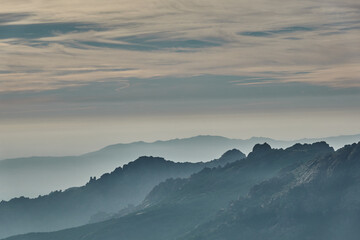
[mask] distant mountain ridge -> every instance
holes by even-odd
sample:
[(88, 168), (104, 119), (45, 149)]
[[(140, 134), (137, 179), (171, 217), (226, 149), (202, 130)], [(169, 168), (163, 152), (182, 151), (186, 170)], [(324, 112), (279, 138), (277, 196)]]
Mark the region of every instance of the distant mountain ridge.
[(50, 233), (35, 233), (12, 237), (8, 240), (58, 240), (62, 239), (73, 240), (98, 240), (102, 239), (111, 240), (119, 239), (134, 240), (162, 240), (177, 239), (185, 236), (190, 239), (194, 235), (190, 235), (199, 227), (204, 226), (212, 219), (216, 219), (222, 211), (226, 211), (230, 202), (246, 196), (250, 189), (264, 181), (271, 179), (280, 173), (291, 171), (308, 162), (328, 156), (332, 156), (334, 150), (325, 142), (311, 144), (298, 144), (286, 149), (273, 149), (267, 143), (254, 146), (252, 153), (248, 157), (221, 167), (211, 168), (206, 168), (188, 178), (182, 179), (169, 179), (156, 186), (147, 196), (141, 204), (128, 213), (106, 221)]
[(181, 178), (188, 177), (206, 167), (213, 167), (222, 166), (241, 159), (246, 156), (238, 150), (234, 149), (226, 152), (218, 159), (203, 163), (177, 163), (158, 157), (141, 157), (136, 160), (116, 169), (110, 173), (103, 174), (99, 179), (91, 177), (89, 182), (84, 186), (71, 188), (64, 191), (56, 191), (44, 196), (32, 199), (22, 197), (0, 202), (0, 238), (11, 235), (35, 231), (52, 231), (70, 227), (82, 225), (88, 223), (93, 216), (100, 213), (105, 214), (113, 214), (128, 206), (139, 204), (151, 190), (157, 184), (169, 178)]
[(219, 157), (224, 152), (230, 149), (236, 148), (245, 153), (249, 153), (255, 144), (267, 142), (274, 148), (284, 148), (289, 147), (297, 143), (311, 143), (321, 141), (325, 141), (335, 148), (338, 148), (346, 144), (360, 141), (360, 135), (356, 135), (342, 136), (316, 139), (305, 139), (290, 141), (282, 141), (269, 138), (254, 137), (246, 140), (236, 139), (232, 139), (216, 136), (200, 136), (182, 139), (176, 139), (165, 141), (158, 141), (150, 143), (144, 142), (137, 142), (126, 144), (119, 144), (111, 145), (100, 150), (78, 156), (56, 157), (37, 157), (10, 159), (0, 161), (0, 200), (7, 200), (14, 197), (23, 196), (33, 197), (45, 194), (56, 189), (64, 189), (74, 186), (80, 186), (86, 183), (90, 175), (100, 177), (104, 172), (108, 172), (119, 166), (126, 164), (131, 159), (135, 159), (141, 156), (160, 156), (178, 162), (194, 162), (205, 161)]

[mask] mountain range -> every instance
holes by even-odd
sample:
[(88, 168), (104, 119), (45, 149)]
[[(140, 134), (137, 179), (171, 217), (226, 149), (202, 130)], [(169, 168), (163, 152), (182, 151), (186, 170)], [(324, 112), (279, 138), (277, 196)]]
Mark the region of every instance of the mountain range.
[(245, 155), (238, 150), (234, 149), (226, 152), (218, 159), (206, 162), (192, 163), (180, 163), (169, 161), (159, 157), (141, 157), (136, 160), (116, 169), (110, 173), (103, 174), (98, 180), (96, 177), (91, 177), (89, 182), (85, 185), (81, 187), (75, 187), (62, 191), (55, 191), (47, 195), (37, 197), (33, 199), (22, 197), (0, 202), (0, 238), (16, 234), (37, 231), (52, 231), (75, 226), (84, 225), (90, 221), (94, 222), (98, 221), (106, 216), (110, 216), (123, 208), (122, 212), (131, 210), (133, 206), (138, 205), (152, 189), (157, 184), (169, 178), (186, 178), (206, 167), (212, 167), (223, 166), (231, 162), (245, 158)]
[(359, 239), (360, 233), (359, 225), (360, 219), (360, 143), (346, 146), (334, 153), (308, 162), (290, 171), (285, 171), (274, 178), (252, 187), (247, 195), (231, 203), (229, 207), (212, 220), (198, 227), (180, 239), (194, 240), (199, 239), (222, 239), (226, 240), (239, 239), (267, 239), (271, 240), (280, 239), (290, 240), (315, 239), (339, 240), (343, 239), (352, 240)]
[[(81, 239), (86, 240), (115, 239), (138, 240), (142, 239), (153, 240), (210, 239), (324, 239), (328, 238), (315, 238), (326, 232), (319, 220), (329, 219), (329, 225), (336, 217), (335, 213), (341, 213), (342, 208), (346, 209), (341, 219), (349, 221), (354, 225), (359, 208), (358, 183), (358, 169), (360, 158), (360, 143), (345, 147), (337, 151), (324, 142), (310, 144), (297, 144), (285, 149), (273, 149), (267, 143), (255, 145), (252, 151), (247, 157), (218, 166), (210, 165), (188, 177), (167, 179), (154, 187), (139, 205), (121, 210), (110, 217), (105, 217), (103, 221), (49, 233), (33, 233), (11, 237), (7, 240), (55, 240), (59, 239), (76, 240)], [(347, 224), (341, 224), (344, 232)], [(317, 230), (312, 229), (315, 221)], [(354, 210), (354, 214), (346, 215)], [(314, 231), (308, 233), (301, 231)]]
[(176, 162), (196, 162), (207, 161), (210, 159), (218, 158), (221, 154), (230, 149), (236, 148), (248, 155), (254, 144), (268, 142), (273, 148), (285, 148), (293, 145), (296, 143), (312, 143), (321, 141), (325, 141), (336, 149), (346, 144), (356, 142), (360, 140), (360, 135), (349, 135), (347, 136), (342, 136), (312, 139), (304, 139), (289, 141), (274, 140), (270, 138), (254, 137), (246, 140), (238, 139), (232, 139), (216, 136), (202, 136), (164, 141), (158, 141), (150, 143), (144, 142), (137, 142), (125, 144), (117, 144), (106, 147), (97, 151), (77, 156), (51, 157), (31, 157), (1, 160), (0, 163), (0, 200), (8, 200), (12, 198), (21, 196), (32, 197), (43, 195), (55, 190), (64, 190), (72, 186), (82, 186), (87, 182), (90, 176), (100, 177), (103, 173), (111, 171), (117, 167), (127, 164), (130, 160), (135, 159), (141, 156), (160, 156)]

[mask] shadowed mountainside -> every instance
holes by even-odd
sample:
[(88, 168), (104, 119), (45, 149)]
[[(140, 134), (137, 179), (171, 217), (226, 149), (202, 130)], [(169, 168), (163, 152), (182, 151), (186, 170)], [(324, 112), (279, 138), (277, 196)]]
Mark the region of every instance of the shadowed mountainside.
[(297, 144), (287, 149), (272, 149), (268, 144), (256, 145), (247, 158), (228, 164), (223, 167), (211, 168), (206, 168), (186, 179), (170, 179), (160, 184), (153, 189), (142, 203), (127, 215), (102, 222), (52, 233), (36, 233), (13, 237), (8, 239), (24, 240), (61, 239), (73, 240), (77, 239), (92, 240), (108, 239), (107, 240), (117, 239), (138, 240), (142, 239), (153, 240), (166, 240), (179, 238), (194, 230), (198, 226), (204, 224), (217, 216), (219, 211), (226, 208), (231, 201), (246, 195), (251, 187), (275, 176), (281, 171), (289, 171), (311, 160), (334, 152), (326, 143), (318, 143), (310, 145)]
[(272, 179), (253, 187), (247, 196), (232, 203), (228, 209), (220, 214), (213, 220), (199, 227), (182, 239), (190, 240), (205, 239), (213, 240), (222, 239), (226, 240), (245, 239), (269, 239), (300, 240), (304, 239), (315, 240), (337, 240), (346, 239), (351, 240), (359, 239), (360, 233), (359, 225), (360, 219), (360, 143), (346, 146), (333, 154), (306, 163), (291, 171), (287, 171)]
[[(76, 226), (88, 223), (91, 217), (96, 214), (112, 214), (128, 206), (139, 204), (155, 185), (169, 178), (187, 177), (194, 173), (199, 171), (205, 167), (212, 167), (221, 166), (234, 161), (242, 159), (246, 156), (235, 148), (222, 155), (221, 158), (205, 163), (177, 163), (157, 157), (141, 157), (136, 160), (116, 169), (113, 172), (102, 175), (97, 181), (94, 177), (83, 187), (70, 188), (64, 191), (56, 191), (51, 194), (32, 199), (22, 197), (13, 199), (7, 202), (3, 200), (0, 204), (0, 237), (29, 232), (34, 231), (51, 231), (69, 227)], [(93, 217), (93, 221), (97, 219)]]
[(109, 172), (119, 166), (128, 163), (129, 159), (135, 159), (141, 156), (161, 156), (176, 162), (198, 162), (216, 158), (229, 149), (236, 148), (245, 153), (249, 153), (255, 144), (266, 142), (275, 148), (285, 148), (293, 145), (296, 143), (312, 143), (321, 141), (325, 141), (335, 148), (338, 148), (346, 144), (360, 141), (360, 135), (350, 135), (316, 139), (305, 139), (290, 141), (282, 141), (269, 138), (255, 137), (246, 140), (238, 139), (232, 139), (216, 136), (202, 136), (164, 141), (158, 141), (151, 143), (141, 142), (137, 142), (125, 144), (117, 144), (106, 147), (98, 151), (78, 156), (56, 157), (37, 157), (10, 159), (0, 161), (0, 200), (6, 200), (20, 196), (34, 197), (45, 194), (53, 190), (66, 189), (72, 186), (80, 186), (85, 184), (90, 176), (100, 177), (105, 172)]

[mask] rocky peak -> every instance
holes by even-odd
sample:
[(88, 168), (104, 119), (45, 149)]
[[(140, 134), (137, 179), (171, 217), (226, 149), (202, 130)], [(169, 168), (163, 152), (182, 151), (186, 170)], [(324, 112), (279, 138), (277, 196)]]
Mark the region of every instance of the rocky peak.
[(270, 145), (269, 144), (265, 142), (266, 143), (260, 144), (256, 144), (253, 148), (252, 152), (255, 153), (263, 153), (268, 151), (272, 149)]

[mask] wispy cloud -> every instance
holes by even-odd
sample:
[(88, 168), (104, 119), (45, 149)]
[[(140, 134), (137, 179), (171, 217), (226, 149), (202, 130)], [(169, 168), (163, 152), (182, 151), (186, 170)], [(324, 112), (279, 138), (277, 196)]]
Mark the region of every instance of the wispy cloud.
[(1, 1), (0, 20), (0, 92), (29, 91), (38, 91), (56, 89), (93, 83), (117, 80), (128, 82), (132, 78), (177, 77), (181, 76), (216, 75), (249, 76), (251, 80), (236, 84), (247, 85), (261, 84), (258, 79), (268, 78), (266, 84), (282, 82), (303, 82), (308, 84), (323, 85), (334, 87), (360, 87), (359, 73), (356, 69), (360, 62), (360, 38), (359, 5), (355, 0), (319, 2), (309, 1), (256, 1), (214, 0), (176, 1), (172, 0), (124, 1), (111, 0), (104, 2), (92, 0), (32, 1)]
[(0, 16), (0, 24), (10, 23), (12, 22), (16, 22), (29, 17), (32, 15), (30, 13), (24, 12), (23, 13), (19, 12), (20, 13), (1, 13)]
[(275, 29), (264, 31), (256, 31), (240, 32), (239, 34), (244, 36), (263, 37), (268, 37), (276, 35), (283, 34), (289, 35), (290, 33), (305, 32), (309, 31), (313, 31), (316, 30), (312, 27), (296, 26), (290, 26), (292, 27), (287, 27), (279, 29)]

